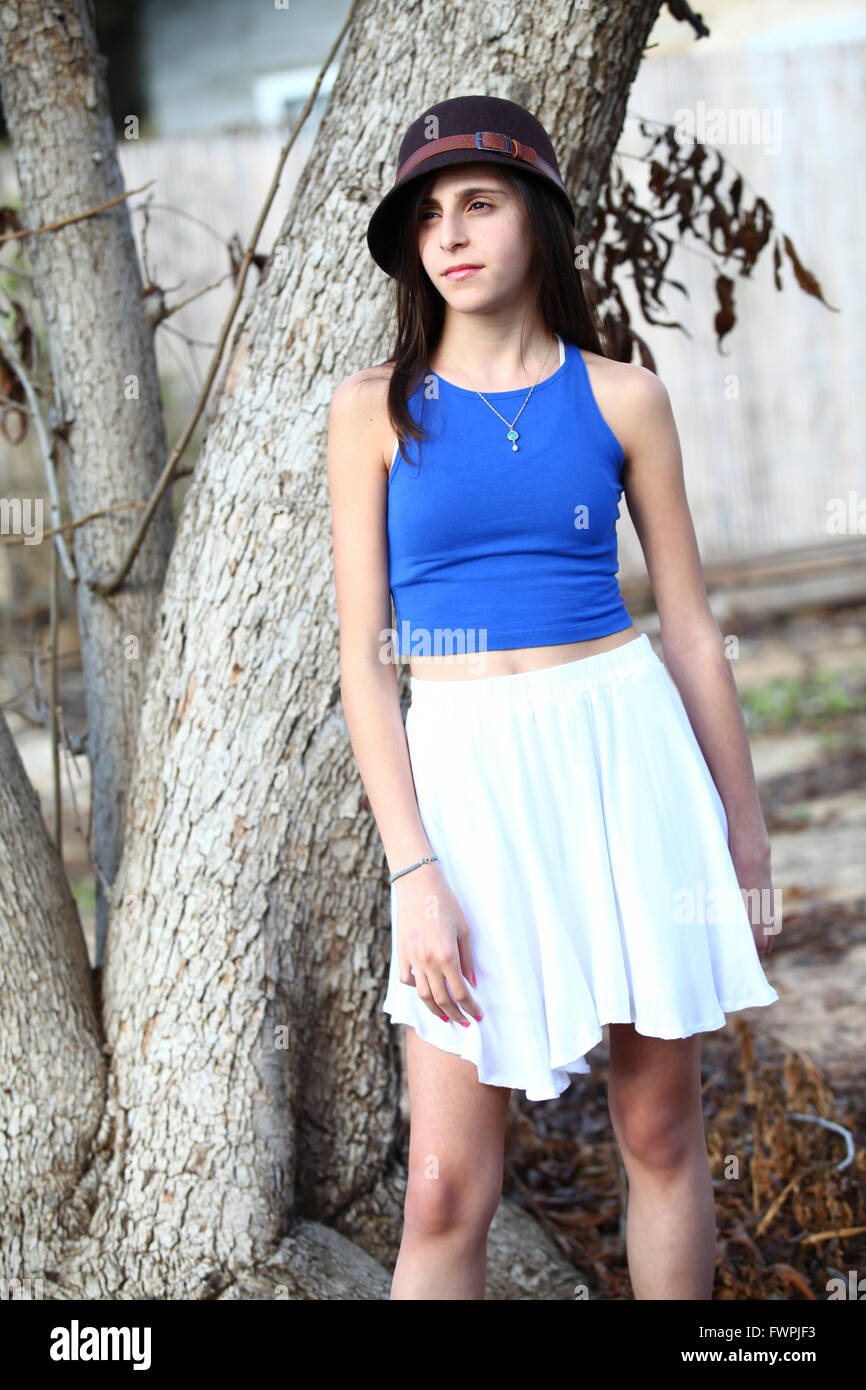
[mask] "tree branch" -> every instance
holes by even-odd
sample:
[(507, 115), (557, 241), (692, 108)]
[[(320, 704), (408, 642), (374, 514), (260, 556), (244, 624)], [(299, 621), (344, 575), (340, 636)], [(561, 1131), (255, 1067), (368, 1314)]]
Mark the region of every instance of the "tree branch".
[[(143, 191), (156, 180), (150, 180), (138, 189), (130, 190), (105, 203), (36, 228), (15, 230), (0, 235), (0, 244), (13, 240), (19, 240), (32, 236), (59, 229), (63, 227), (91, 217), (116, 205), (123, 200)], [(12, 273), (19, 274), (17, 270)]]
[[(65, 531), (75, 529), (94, 519), (101, 517), (122, 509), (135, 508), (143, 508), (146, 504), (141, 501), (133, 501), (113, 504), (105, 508), (88, 513), (78, 518), (59, 525), (43, 533), (43, 540)], [(16, 536), (0, 536), (0, 544), (26, 544), (25, 538)]]
[(353, 0), (348, 15), (325, 60), (290, 138), (281, 152), (273, 178), (239, 270), (236, 288), (211, 364), (194, 410), (180, 440), (167, 461), (126, 555), (114, 574), (108, 577), (92, 576), (88, 582), (93, 591), (104, 596), (112, 594), (121, 586), (135, 559), (153, 515), (172, 478), (176, 464), (184, 453), (204, 408), (213, 383), (220, 366), (228, 337), (241, 300), (249, 268), (254, 258), (259, 237), (272, 205), (286, 160), (311, 109), (321, 83), (352, 22), (358, 0)]
[[(52, 450), (45, 423), (42, 417), (35, 389), (4, 327), (0, 321), (0, 341), (4, 356), (21, 383), (28, 400), (42, 452), (50, 499), (51, 520), (59, 528), (61, 515), (59, 495), (53, 461)], [(68, 551), (64, 537), (60, 534), (56, 536), (55, 544), (65, 573), (71, 584), (77, 583), (77, 575), (74, 563)]]

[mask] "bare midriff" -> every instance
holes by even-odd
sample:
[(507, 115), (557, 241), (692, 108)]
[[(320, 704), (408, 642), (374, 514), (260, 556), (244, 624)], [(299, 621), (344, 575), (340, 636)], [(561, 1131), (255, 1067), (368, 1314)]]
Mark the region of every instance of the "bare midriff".
[(632, 625), (614, 633), (597, 638), (554, 645), (440, 655), (429, 657), (411, 656), (409, 663), (411, 675), (420, 679), (442, 680), (516, 674), (569, 662), (608, 651), (637, 639), (640, 635)]

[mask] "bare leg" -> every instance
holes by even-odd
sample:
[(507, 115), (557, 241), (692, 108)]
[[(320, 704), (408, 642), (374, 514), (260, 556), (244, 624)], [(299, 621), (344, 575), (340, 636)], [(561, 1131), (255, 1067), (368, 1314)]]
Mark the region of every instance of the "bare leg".
[[(413, 1028), (407, 1026), (407, 1054), (410, 1112), (410, 1153), (402, 1239), (391, 1287), (390, 1300), (483, 1300), (485, 1290), (487, 1233), (502, 1193), (504, 1136), (510, 1089), (480, 1084), (475, 1065), (420, 1039)], [(460, 1025), (441, 1023), (443, 1029)]]
[(715, 1215), (711, 1177), (705, 1139), (700, 1086), (700, 1033), (684, 1039), (666, 1040), (639, 1035), (632, 1024), (611, 1024), (608, 1099), (613, 1126), (628, 1178), (627, 1249), (630, 1276), (636, 1300), (709, 1300), (712, 1296), (716, 1249)]

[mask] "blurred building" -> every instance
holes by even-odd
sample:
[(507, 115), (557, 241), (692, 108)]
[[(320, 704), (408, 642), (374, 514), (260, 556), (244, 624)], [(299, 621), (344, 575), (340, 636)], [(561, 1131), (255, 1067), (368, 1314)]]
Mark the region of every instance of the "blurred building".
[[(683, 447), (688, 493), (705, 567), (791, 555), (828, 556), (831, 570), (857, 532), (841, 538), (827, 532), (828, 510), (834, 500), (866, 498), (866, 424), (861, 386), (866, 321), (860, 257), (863, 178), (866, 5), (833, 0), (702, 0), (698, 8), (712, 35), (700, 40), (663, 8), (632, 90), (615, 161), (651, 207), (637, 117), (660, 123), (676, 121), (676, 113), (749, 112), (764, 121), (763, 137), (719, 144), (719, 152), (744, 178), (744, 202), (760, 193), (837, 313), (798, 289), (789, 261), (783, 265), (784, 292), (775, 290), (768, 251), (749, 280), (735, 278), (737, 324), (718, 353), (713, 327), (717, 306), (714, 269), (705, 249), (685, 241), (676, 251), (669, 273), (686, 286), (688, 299), (672, 290), (659, 320), (679, 320), (688, 332), (645, 324), (631, 286), (623, 288), (636, 328), (647, 338), (671, 397)], [(253, 6), (240, 0), (96, 0), (99, 39), (107, 56), (121, 167), (130, 189), (154, 181), (148, 192), (130, 200), (146, 278), (166, 288), (173, 303), (209, 286), (156, 335), (171, 438), (175, 436), (200, 385), (233, 290), (226, 246), (232, 237), (245, 247), (270, 184), (277, 158), (349, 9), (348, 0), (277, 0)], [(318, 100), (294, 147), (259, 245), (267, 253), (280, 230), (335, 79), (339, 58), (325, 76)], [(644, 574), (642, 553), (623, 505), (620, 532), (623, 579)], [(14, 170), (7, 146), (0, 149), (0, 194), (14, 198)], [(432, 96), (421, 86), (405, 96), (407, 120)], [(122, 138), (127, 115), (140, 116), (140, 138)], [(145, 240), (142, 204), (150, 206)]]

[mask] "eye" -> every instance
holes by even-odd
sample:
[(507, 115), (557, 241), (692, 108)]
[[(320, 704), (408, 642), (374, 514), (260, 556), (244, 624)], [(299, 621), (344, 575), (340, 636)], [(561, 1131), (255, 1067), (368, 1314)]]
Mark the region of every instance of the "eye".
[[(469, 210), (479, 207), (491, 209), (493, 205), (488, 201), (479, 198), (473, 200), (468, 206)], [(419, 213), (419, 222), (424, 222), (430, 219), (430, 217), (436, 215), (436, 209), (428, 209)]]

